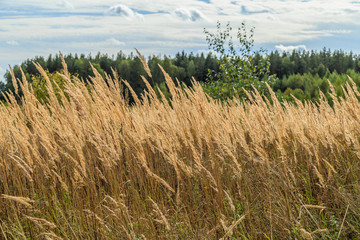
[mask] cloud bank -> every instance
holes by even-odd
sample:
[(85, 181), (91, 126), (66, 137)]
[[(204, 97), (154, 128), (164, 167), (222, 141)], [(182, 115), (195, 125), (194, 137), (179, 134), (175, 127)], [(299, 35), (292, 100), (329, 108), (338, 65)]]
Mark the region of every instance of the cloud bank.
[(295, 50), (297, 51), (300, 50), (304, 50), (306, 51), (307, 49), (305, 45), (287, 46), (285, 46), (281, 44), (280, 45), (276, 45), (275, 47), (276, 49), (281, 51), (284, 52), (291, 52)]
[(206, 21), (208, 21), (207, 17), (200, 11), (198, 9), (190, 8), (178, 8), (173, 11), (173, 14), (180, 19), (181, 19), (185, 21), (189, 21), (193, 22), (205, 20)]
[(170, 55), (182, 50), (195, 52), (208, 47), (203, 31), (204, 27), (211, 32), (215, 32), (217, 19), (221, 22), (223, 28), (228, 21), (235, 30), (244, 20), (248, 28), (255, 26), (255, 34), (254, 38), (256, 46), (263, 47), (269, 50), (291, 51), (295, 49), (312, 49), (319, 50), (326, 46), (332, 49), (352, 50), (360, 53), (359, 39), (360, 13), (360, 1), (348, 0), (241, 0), (195, 0), (167, 1), (145, 0), (133, 0), (129, 1), (121, 0), (39, 0), (35, 1), (23, 0), (10, 1), (0, 0), (0, 19), (1, 23), (0, 36), (0, 67), (6, 70), (8, 64), (18, 64), (25, 59), (37, 56), (46, 56), (51, 53), (56, 54), (60, 50), (64, 53), (94, 53), (101, 52), (115, 55), (120, 49), (129, 54), (136, 46), (144, 55), (151, 54), (166, 54)]
[(119, 4), (109, 8), (106, 13), (109, 15), (113, 16), (117, 16), (124, 17), (130, 20), (135, 18), (143, 20), (144, 18), (144, 16), (134, 11), (130, 8), (125, 5), (121, 4)]
[(20, 44), (18, 42), (14, 40), (11, 40), (6, 42), (8, 45), (14, 46), (18, 46)]
[(120, 41), (114, 38), (110, 38), (106, 40), (106, 44), (107, 43), (111, 45), (120, 46), (124, 46), (126, 45), (125, 42)]

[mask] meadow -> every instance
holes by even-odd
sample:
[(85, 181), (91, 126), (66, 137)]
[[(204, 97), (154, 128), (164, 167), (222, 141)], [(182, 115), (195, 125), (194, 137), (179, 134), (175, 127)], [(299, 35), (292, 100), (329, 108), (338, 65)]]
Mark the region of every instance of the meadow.
[(215, 101), (206, 95), (198, 82), (194, 81), (192, 87), (180, 87), (163, 71), (171, 99), (167, 100), (160, 92), (153, 89), (146, 79), (151, 79), (151, 72), (143, 60), (148, 76), (141, 77), (149, 89), (141, 96), (135, 95), (127, 82), (123, 82), (134, 98), (134, 104), (129, 104), (124, 95), (120, 78), (106, 75), (106, 80), (93, 68), (95, 77), (89, 77), (91, 84), (87, 84), (71, 76), (63, 59), (64, 72), (60, 75), (65, 82), (65, 91), (53, 88), (47, 75), (40, 65), (36, 66), (47, 82), (49, 97), (47, 104), (40, 103), (23, 75), (23, 80), (13, 78), (15, 93), (6, 94), (6, 102), (0, 106), (0, 239), (308, 239), (360, 239), (360, 115), (359, 92), (354, 84), (344, 85), (344, 98), (338, 98), (333, 90), (331, 107), (324, 95), (318, 103), (296, 101), (279, 103), (271, 89), (271, 99), (264, 99), (256, 91), (249, 93), (247, 102), (236, 97), (226, 102)]

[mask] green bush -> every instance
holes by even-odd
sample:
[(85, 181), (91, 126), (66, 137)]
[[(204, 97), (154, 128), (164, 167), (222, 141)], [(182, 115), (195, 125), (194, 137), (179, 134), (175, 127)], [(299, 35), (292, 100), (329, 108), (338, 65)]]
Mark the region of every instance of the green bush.
[[(31, 78), (31, 84), (30, 84), (34, 92), (35, 97), (42, 103), (48, 104), (49, 102), (49, 96), (46, 79), (41, 75), (32, 75)], [(66, 97), (68, 97), (68, 96), (64, 90), (65, 88), (65, 81), (59, 74), (55, 73), (51, 73), (47, 70), (44, 71), (47, 75), (52, 85), (52, 88), (54, 91), (58, 100), (61, 102), (61, 96), (59, 92), (59, 91), (63, 91)]]
[[(231, 98), (235, 95), (238, 95), (242, 98), (246, 98), (245, 90), (251, 92), (255, 88), (263, 95), (269, 94), (265, 82), (269, 83), (272, 86), (276, 79), (275, 75), (269, 75), (269, 68), (270, 64), (268, 56), (261, 57), (257, 57), (265, 52), (263, 49), (257, 52), (252, 50), (254, 43), (253, 37), (254, 33), (254, 28), (251, 28), (249, 32), (247, 30), (244, 21), (241, 25), (236, 34), (239, 44), (235, 45), (233, 41), (232, 30), (229, 23), (226, 26), (225, 30), (222, 30), (220, 22), (217, 22), (217, 33), (211, 33), (205, 29), (204, 30), (209, 47), (211, 49), (218, 55), (219, 71), (209, 71), (207, 80), (203, 85), (204, 91), (212, 97), (216, 99), (224, 100)], [(256, 57), (257, 62), (253, 60)]]

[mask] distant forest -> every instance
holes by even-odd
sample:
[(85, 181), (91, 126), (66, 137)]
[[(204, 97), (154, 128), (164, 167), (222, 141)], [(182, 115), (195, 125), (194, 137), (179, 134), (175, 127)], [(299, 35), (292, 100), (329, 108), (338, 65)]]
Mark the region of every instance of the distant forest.
[[(270, 62), (270, 74), (275, 74), (278, 79), (272, 87), (280, 98), (291, 100), (290, 94), (294, 95), (298, 98), (302, 100), (306, 99), (317, 100), (319, 96), (319, 89), (326, 93), (329, 88), (328, 80), (332, 82), (341, 96), (341, 85), (348, 80), (346, 74), (351, 76), (358, 85), (360, 85), (360, 55), (345, 52), (340, 50), (333, 51), (324, 48), (322, 51), (304, 51), (282, 52), (274, 51), (267, 55)], [(112, 75), (111, 69), (115, 70), (121, 78), (127, 80), (131, 85), (136, 93), (140, 94), (145, 88), (144, 84), (139, 75), (146, 75), (139, 57), (133, 54), (127, 55), (120, 51), (118, 54), (111, 56), (99, 53), (96, 56), (71, 54), (65, 56), (65, 60), (68, 66), (69, 72), (76, 75), (81, 79), (86, 79), (93, 74), (90, 63), (105, 77), (105, 73)], [(147, 58), (148, 64), (151, 70), (153, 77), (151, 84), (160, 84), (164, 82), (164, 77), (157, 65), (160, 64), (168, 72), (170, 76), (179, 80), (179, 82), (190, 85), (192, 77), (201, 82), (207, 81), (208, 74), (209, 70), (216, 73), (219, 68), (219, 64), (215, 55), (210, 54), (188, 54), (183, 51), (177, 54), (172, 58), (168, 56), (151, 56)], [(59, 55), (51, 55), (46, 58), (42, 57), (36, 57), (32, 59), (28, 59), (22, 63), (13, 67), (16, 78), (21, 78), (20, 65), (24, 72), (28, 81), (31, 83), (35, 76), (39, 74), (32, 62), (37, 62), (50, 73), (54, 73), (62, 69), (61, 59)], [(13, 90), (10, 72), (8, 70), (4, 75), (6, 82), (0, 84), (0, 91)], [(255, 64), (265, 57), (257, 53), (252, 60)]]

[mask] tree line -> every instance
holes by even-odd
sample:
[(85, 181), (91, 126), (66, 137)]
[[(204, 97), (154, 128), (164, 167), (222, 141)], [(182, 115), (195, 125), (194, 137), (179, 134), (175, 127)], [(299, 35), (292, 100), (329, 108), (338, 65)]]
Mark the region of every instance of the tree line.
[(280, 53), (276, 51), (269, 54), (270, 68), (270, 73), (277, 75), (277, 79), (272, 87), (279, 99), (284, 100), (293, 101), (292, 95), (301, 100), (310, 100), (315, 101), (319, 100), (321, 90), (330, 102), (332, 102), (329, 92), (330, 88), (330, 82), (333, 86), (335, 91), (338, 96), (344, 96), (342, 86), (349, 81), (348, 76), (350, 76), (355, 83), (360, 87), (360, 56), (351, 52), (347, 53), (341, 50), (332, 51), (324, 48), (320, 52), (314, 51), (294, 51), (290, 53), (286, 52)]
[[(327, 91), (329, 90), (328, 80), (333, 83), (339, 92), (343, 83), (347, 80), (346, 74), (350, 74), (355, 79), (357, 84), (360, 84), (357, 80), (360, 69), (360, 56), (351, 52), (347, 53), (341, 50), (332, 51), (324, 48), (322, 51), (300, 51), (284, 52), (274, 51), (268, 54), (257, 52), (251, 60), (253, 65), (261, 64), (265, 58), (269, 61), (269, 74), (273, 75), (277, 78), (271, 86), (280, 98), (291, 99), (290, 94), (297, 96), (301, 99), (309, 99), (316, 100), (319, 96), (318, 90)], [(69, 72), (84, 80), (93, 75), (90, 63), (102, 75), (108, 74), (112, 75), (112, 68), (116, 71), (121, 78), (127, 80), (138, 95), (146, 88), (139, 75), (146, 75), (141, 60), (137, 55), (131, 54), (127, 55), (120, 51), (115, 55), (111, 56), (99, 53), (95, 56), (87, 55), (69, 54), (64, 56)], [(153, 80), (151, 83), (159, 86), (164, 83), (164, 77), (158, 66), (159, 63), (171, 77), (186, 85), (190, 85), (192, 77), (201, 82), (209, 81), (210, 77), (219, 72), (220, 64), (216, 56), (210, 53), (206, 54), (188, 54), (183, 51), (178, 53), (174, 57), (166, 56), (148, 56), (147, 61), (153, 76)], [(51, 74), (62, 70), (61, 57), (58, 54), (54, 55), (50, 55), (46, 58), (40, 56), (32, 59), (28, 59), (20, 64), (12, 67), (17, 78), (21, 78), (20, 66), (22, 68), (28, 81), (31, 83), (39, 74), (33, 62), (37, 62)], [(0, 90), (3, 91), (13, 90), (10, 71), (7, 71), (4, 75), (6, 82), (0, 84)]]
[(359, 73), (360, 67), (360, 56), (351, 52), (347, 53), (341, 50), (332, 51), (329, 49), (324, 48), (319, 52), (313, 50), (311, 51), (301, 51), (283, 52), (281, 53), (277, 51), (272, 52), (269, 54), (270, 66), (270, 70), (271, 74), (276, 74), (278, 78), (288, 77), (293, 74), (304, 74), (309, 73), (313, 75), (318, 74), (321, 78), (325, 76), (328, 69), (330, 73), (336, 72), (340, 74), (345, 73), (347, 70), (352, 69)]
[[(64, 56), (69, 72), (75, 75), (80, 79), (85, 80), (94, 75), (92, 70), (91, 65), (104, 77), (105, 73), (112, 75), (112, 69), (117, 72), (120, 78), (128, 81), (136, 93), (139, 94), (144, 90), (145, 85), (139, 75), (147, 76), (140, 58), (132, 53), (127, 55), (121, 51), (114, 56), (99, 53), (95, 56), (87, 55), (69, 54)], [(210, 53), (206, 55), (202, 53), (196, 55), (192, 53), (188, 54), (183, 51), (176, 54), (174, 58), (167, 56), (149, 56), (147, 61), (153, 76), (153, 81), (150, 83), (159, 85), (165, 81), (162, 73), (158, 66), (159, 63), (172, 78), (177, 78), (182, 83), (190, 85), (192, 77), (200, 81), (205, 81), (209, 69), (218, 69), (216, 58)], [(51, 74), (62, 70), (62, 66), (60, 54), (50, 55), (45, 59), (43, 56), (28, 59), (19, 65), (14, 65), (13, 70), (16, 78), (21, 78), (20, 66), (24, 72), (27, 80), (31, 83), (39, 74), (33, 62), (37, 62)], [(11, 75), (8, 70), (4, 76), (6, 83), (0, 86), (2, 91), (13, 90)]]

